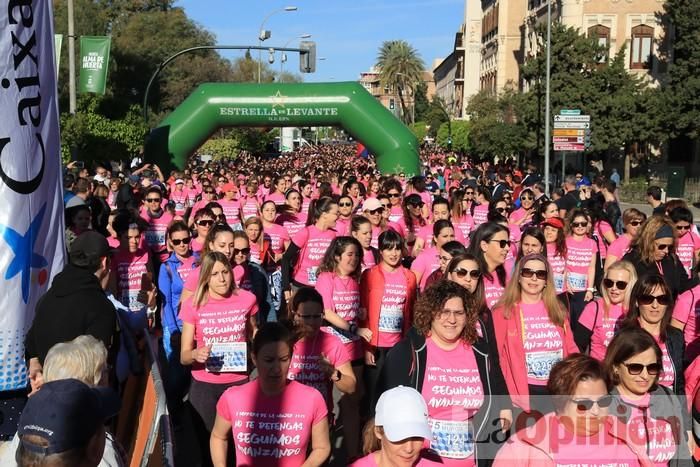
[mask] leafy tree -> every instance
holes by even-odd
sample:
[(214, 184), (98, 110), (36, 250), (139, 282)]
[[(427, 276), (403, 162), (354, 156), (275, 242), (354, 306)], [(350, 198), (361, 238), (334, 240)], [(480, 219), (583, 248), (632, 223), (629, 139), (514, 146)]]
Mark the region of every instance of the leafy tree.
[(448, 115), (443, 101), (439, 97), (435, 96), (429, 105), (428, 111), (426, 113), (425, 119), (429, 129), (429, 135), (434, 138), (437, 134), (438, 130), (443, 123), (448, 121)]
[(427, 97), (427, 84), (422, 80), (415, 86), (414, 105), (414, 120), (418, 122), (425, 119), (430, 106), (430, 103)]
[(377, 66), (380, 70), (380, 81), (381, 85), (397, 91), (401, 107), (404, 122), (409, 121), (408, 116), (410, 115), (405, 96), (407, 90), (414, 89), (418, 83), (422, 81), (422, 75), (424, 68), (424, 64), (422, 59), (415, 48), (407, 42), (403, 40), (393, 40), (389, 41), (385, 41), (380, 48), (377, 59)]
[(419, 143), (423, 142), (425, 138), (428, 134), (428, 126), (425, 121), (420, 121), (410, 125), (409, 127), (415, 136)]
[(437, 144), (444, 148), (449, 148), (457, 152), (466, 153), (471, 152), (470, 141), (470, 122), (463, 120), (455, 120), (451, 122), (445, 122), (441, 124), (437, 133)]

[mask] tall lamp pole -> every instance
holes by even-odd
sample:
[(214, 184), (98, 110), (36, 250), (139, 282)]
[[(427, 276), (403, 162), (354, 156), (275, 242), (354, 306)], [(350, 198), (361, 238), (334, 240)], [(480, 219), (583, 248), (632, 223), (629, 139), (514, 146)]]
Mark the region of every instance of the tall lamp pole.
[[(288, 6), (281, 9), (275, 10), (269, 13), (264, 19), (261, 24), (259, 29), (258, 42), (258, 46), (261, 47), (262, 46), (262, 42), (270, 37), (270, 34), (264, 30), (264, 26), (268, 19), (275, 14), (282, 12), (286, 12), (297, 11), (299, 7), (293, 6)], [(262, 58), (261, 49), (259, 49), (258, 54), (258, 83), (261, 83), (262, 62)]]
[(550, 127), (551, 123), (550, 110), (551, 101), (550, 96), (551, 58), (551, 33), (552, 13), (551, 6), (552, 0), (548, 0), (547, 7), (547, 34), (546, 57), (546, 75), (545, 120), (545, 156), (544, 166), (545, 188), (545, 193), (550, 194), (550, 149), (551, 139), (550, 135), (551, 131)]
[(74, 19), (74, 13), (73, 0), (68, 0), (67, 4), (68, 24), (68, 38), (69, 72), (69, 114), (74, 115), (76, 111), (76, 79), (75, 56), (75, 42)]
[[(284, 48), (285, 48), (293, 41), (297, 39), (308, 39), (312, 37), (312, 35), (307, 33), (305, 33), (290, 39), (285, 43)], [(284, 67), (284, 63), (287, 61), (287, 57), (286, 53), (282, 52), (280, 58), (280, 79), (283, 72)]]

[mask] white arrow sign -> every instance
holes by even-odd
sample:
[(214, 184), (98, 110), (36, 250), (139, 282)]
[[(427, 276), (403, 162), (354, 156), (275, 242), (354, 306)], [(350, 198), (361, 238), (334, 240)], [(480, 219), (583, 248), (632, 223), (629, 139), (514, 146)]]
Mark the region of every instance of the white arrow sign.
[(554, 122), (553, 128), (576, 129), (585, 129), (590, 128), (590, 122)]
[(590, 122), (590, 115), (554, 115), (554, 122)]

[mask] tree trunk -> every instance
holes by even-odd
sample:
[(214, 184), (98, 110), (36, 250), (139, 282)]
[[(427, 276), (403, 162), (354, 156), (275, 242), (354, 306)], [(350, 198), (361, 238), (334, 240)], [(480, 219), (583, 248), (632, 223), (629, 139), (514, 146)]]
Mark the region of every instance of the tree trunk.
[(630, 155), (631, 148), (629, 149), (625, 148), (624, 170), (623, 183), (629, 183), (630, 179), (631, 157), (631, 153)]
[(398, 94), (402, 111), (402, 119), (403, 123), (407, 123), (407, 120), (408, 110), (404, 99), (403, 92), (402, 88), (399, 86), (397, 86)]

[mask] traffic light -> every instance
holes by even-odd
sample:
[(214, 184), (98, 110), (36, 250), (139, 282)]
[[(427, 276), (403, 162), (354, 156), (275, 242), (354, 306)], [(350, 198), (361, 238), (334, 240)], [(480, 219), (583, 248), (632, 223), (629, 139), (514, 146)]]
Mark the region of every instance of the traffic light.
[(395, 101), (392, 97), (389, 102), (389, 108), (390, 110), (394, 110), (395, 108)]
[(586, 150), (590, 149), (592, 144), (591, 141), (591, 130), (590, 128), (586, 128), (584, 132), (584, 149), (586, 149)]
[(301, 51), (299, 55), (300, 61), (300, 73), (314, 73), (316, 66), (316, 45), (314, 41), (300, 41), (300, 47)]

